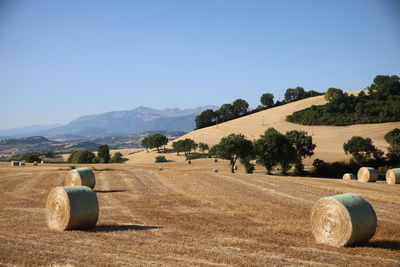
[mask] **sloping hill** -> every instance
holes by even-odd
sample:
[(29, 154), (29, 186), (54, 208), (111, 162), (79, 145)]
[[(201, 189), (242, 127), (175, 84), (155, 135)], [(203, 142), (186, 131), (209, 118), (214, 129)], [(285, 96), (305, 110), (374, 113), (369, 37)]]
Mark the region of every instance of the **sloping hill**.
[[(218, 143), (221, 138), (231, 133), (239, 133), (243, 134), (250, 140), (257, 139), (268, 127), (273, 127), (283, 133), (290, 130), (303, 130), (308, 132), (313, 138), (314, 143), (317, 145), (314, 156), (305, 162), (309, 164), (316, 158), (328, 161), (344, 160), (350, 157), (343, 152), (343, 143), (355, 135), (371, 138), (376, 146), (384, 150), (388, 145), (383, 138), (384, 134), (393, 129), (400, 127), (400, 122), (396, 122), (376, 124), (366, 124), (346, 126), (307, 126), (291, 123), (286, 121), (286, 116), (296, 111), (315, 105), (321, 105), (326, 103), (324, 96), (317, 96), (269, 109), (217, 125), (193, 131), (177, 139), (191, 138), (197, 142), (203, 142), (212, 145)], [(142, 152), (129, 157), (131, 162), (143, 162), (148, 159), (154, 160), (155, 155), (147, 155)], [(353, 93), (357, 93), (360, 91), (354, 91)]]

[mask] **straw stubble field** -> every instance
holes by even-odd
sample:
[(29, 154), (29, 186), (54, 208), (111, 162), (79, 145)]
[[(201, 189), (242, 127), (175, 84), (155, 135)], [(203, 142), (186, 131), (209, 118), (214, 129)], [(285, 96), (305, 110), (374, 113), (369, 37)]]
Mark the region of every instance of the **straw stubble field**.
[[(45, 206), (47, 195), (52, 188), (62, 184), (66, 171), (59, 170), (60, 165), (14, 167), (0, 163), (0, 265), (142, 265), (277, 265), (337, 265), (400, 266), (400, 189), (398, 185), (388, 185), (382, 182), (364, 184), (356, 181), (287, 177), (277, 177), (260, 174), (246, 175), (240, 167), (237, 174), (230, 174), (225, 162), (211, 163), (205, 160), (194, 160), (193, 164), (177, 163), (164, 164), (164, 170), (159, 172), (157, 164), (129, 165), (112, 165), (113, 171), (96, 171), (96, 189), (100, 207), (100, 217), (96, 227), (87, 231), (73, 231), (57, 232), (48, 229), (45, 219)], [(309, 215), (313, 203), (322, 197), (348, 192), (360, 194), (373, 205), (378, 217), (377, 233), (366, 246), (347, 248), (330, 247), (315, 242), (310, 230)], [(212, 168), (218, 165), (219, 173), (212, 173)]]

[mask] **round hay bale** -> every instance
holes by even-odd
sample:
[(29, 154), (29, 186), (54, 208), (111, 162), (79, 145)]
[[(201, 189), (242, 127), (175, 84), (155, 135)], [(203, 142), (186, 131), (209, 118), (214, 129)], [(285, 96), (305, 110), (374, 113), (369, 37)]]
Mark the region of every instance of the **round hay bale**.
[(354, 180), (357, 178), (353, 175), (355, 174), (349, 173), (345, 173), (342, 178), (344, 180)]
[(400, 184), (400, 168), (395, 168), (393, 169), (389, 169), (386, 173), (386, 180), (387, 184)]
[(19, 162), (19, 166), (25, 166), (25, 162)]
[(358, 172), (357, 175), (357, 177), (358, 181), (366, 183), (369, 182), (374, 182), (378, 179), (378, 175), (376, 170), (374, 168), (370, 167), (361, 167)]
[(34, 161), (33, 164), (33, 166), (38, 166), (38, 162), (36, 161)]
[(98, 200), (95, 192), (87, 186), (58, 186), (52, 190), (48, 196), (46, 204), (46, 216), (48, 227), (53, 230), (64, 231), (62, 230), (85, 229), (90, 228), (95, 226), (97, 222), (99, 214), (99, 209)]
[(216, 169), (213, 169), (213, 173), (218, 173), (218, 169), (214, 168)]
[(360, 196), (355, 194), (347, 193), (323, 198), (319, 199), (312, 208), (310, 217), (311, 221), (311, 226), (312, 232), (317, 242), (335, 246), (348, 246), (365, 243), (369, 241), (376, 231), (377, 219), (374, 209), (367, 201)]
[(79, 168), (71, 170), (65, 177), (65, 185), (68, 186), (87, 186), (93, 189), (95, 185), (95, 176), (91, 169), (84, 167), (86, 168)]
[(45, 163), (43, 159), (40, 163), (41, 164), (43, 165)]
[(191, 164), (191, 160), (189, 160), (188, 159), (187, 164)]
[(216, 158), (214, 158), (214, 162), (217, 163), (218, 161), (218, 159)]
[(158, 170), (161, 171), (163, 170), (163, 167), (159, 167)]
[(17, 161), (11, 161), (11, 166), (19, 166), (19, 162)]

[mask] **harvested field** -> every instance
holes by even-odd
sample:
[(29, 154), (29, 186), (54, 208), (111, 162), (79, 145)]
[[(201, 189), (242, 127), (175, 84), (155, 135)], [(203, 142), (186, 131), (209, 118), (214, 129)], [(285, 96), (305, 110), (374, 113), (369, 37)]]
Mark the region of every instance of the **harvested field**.
[[(11, 167), (9, 163), (0, 163), (0, 265), (130, 265), (167, 265), (171, 266), (208, 265), (281, 265), (400, 266), (400, 185), (388, 185), (383, 181), (372, 183), (327, 179), (269, 176), (261, 174), (246, 175), (240, 165), (237, 174), (229, 174), (227, 162), (222, 160), (215, 164), (209, 160), (193, 160), (191, 166), (184, 163), (146, 164), (96, 165), (96, 168), (110, 167), (114, 171), (96, 171), (96, 190), (100, 207), (99, 222), (92, 230), (56, 232), (49, 229), (46, 224), (45, 207), (47, 196), (51, 189), (62, 184), (67, 171), (59, 169), (66, 165), (47, 165), (35, 167), (29, 165), (23, 168)], [(314, 202), (323, 197), (348, 192), (360, 194), (374, 206), (378, 219), (377, 233), (366, 246), (343, 248), (332, 247), (316, 243), (310, 229), (309, 215)], [(219, 173), (211, 173), (216, 166)], [(163, 165), (163, 172), (157, 171)]]

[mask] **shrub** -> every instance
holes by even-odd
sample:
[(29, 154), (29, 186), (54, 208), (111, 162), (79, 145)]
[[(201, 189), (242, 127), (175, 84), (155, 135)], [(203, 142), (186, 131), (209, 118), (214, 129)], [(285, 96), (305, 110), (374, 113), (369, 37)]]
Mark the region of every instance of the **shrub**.
[(311, 175), (316, 177), (337, 178), (342, 178), (343, 174), (346, 173), (350, 173), (357, 174), (358, 170), (362, 166), (358, 164), (354, 161), (344, 162), (335, 162), (331, 163), (323, 162), (325, 161), (319, 159), (315, 159), (313, 163), (313, 168), (314, 166), (313, 172), (312, 170)]
[(168, 162), (168, 161), (165, 156), (158, 156), (156, 157), (155, 158), (155, 163), (157, 163)]
[(21, 160), (23, 160), (29, 163), (33, 163), (34, 161), (39, 162), (41, 161), (40, 157), (37, 154), (33, 153), (26, 153), (28, 154), (24, 154), (21, 158)]

